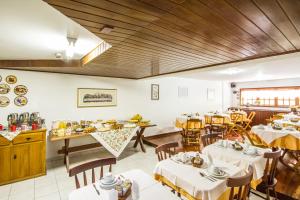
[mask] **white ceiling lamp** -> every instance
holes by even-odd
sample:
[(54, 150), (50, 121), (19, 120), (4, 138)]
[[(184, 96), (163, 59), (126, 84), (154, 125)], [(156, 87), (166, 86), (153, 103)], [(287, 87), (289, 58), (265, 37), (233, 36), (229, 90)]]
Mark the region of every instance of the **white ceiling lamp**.
[(233, 67), (232, 68), (228, 68), (224, 70), (219, 71), (219, 73), (229, 75), (233, 75), (243, 72), (243, 70), (239, 68)]
[(77, 40), (77, 38), (67, 37), (68, 43), (69, 43), (66, 49), (66, 57), (68, 58), (72, 58), (74, 56), (75, 48), (75, 44)]

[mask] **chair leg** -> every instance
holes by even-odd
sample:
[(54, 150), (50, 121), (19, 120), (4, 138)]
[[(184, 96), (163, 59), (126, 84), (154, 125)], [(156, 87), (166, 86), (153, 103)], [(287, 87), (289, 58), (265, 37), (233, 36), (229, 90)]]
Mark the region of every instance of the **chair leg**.
[(277, 194), (274, 186), (273, 189), (274, 195), (276, 200), (278, 199), (277, 196)]
[(269, 188), (266, 188), (266, 195), (267, 195), (266, 199), (269, 200), (270, 200), (270, 192)]

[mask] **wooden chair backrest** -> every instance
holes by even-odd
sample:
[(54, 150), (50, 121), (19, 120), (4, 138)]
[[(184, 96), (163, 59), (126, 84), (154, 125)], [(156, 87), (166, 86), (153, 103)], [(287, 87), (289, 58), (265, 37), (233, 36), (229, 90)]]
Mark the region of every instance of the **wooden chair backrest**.
[(247, 129), (252, 127), (251, 126), (250, 124), (254, 121), (253, 120), (256, 114), (256, 112), (252, 111), (251, 113), (250, 111), (249, 117), (248, 115), (247, 120), (243, 127), (247, 130)]
[(243, 120), (244, 115), (241, 113), (231, 113), (231, 115), (230, 116), (233, 123), (242, 122)]
[[(202, 120), (200, 119), (190, 118), (192, 119), (188, 119), (187, 121), (187, 125), (186, 129), (188, 130), (191, 129), (198, 129), (200, 130), (202, 126)], [(196, 124), (197, 128), (195, 126)]]
[(161, 145), (157, 147), (156, 146), (155, 153), (157, 154), (159, 162), (160, 161), (161, 161), (171, 157), (171, 155), (177, 154), (176, 153), (176, 148), (180, 146), (179, 145), (178, 142), (171, 142), (173, 143), (168, 143)]
[(210, 122), (211, 125), (216, 124), (224, 124), (225, 122), (225, 117), (220, 115), (213, 115), (211, 118), (211, 124)]
[[(229, 200), (246, 200), (248, 196), (250, 188), (250, 184), (253, 177), (253, 167), (250, 165), (248, 169), (248, 171), (244, 176), (236, 177), (232, 177), (228, 178), (226, 183), (227, 187), (230, 187), (230, 191)], [(238, 188), (238, 192), (235, 196), (234, 188)]]
[(257, 112), (252, 111), (252, 113), (251, 111), (248, 117), (248, 120), (252, 122), (254, 117), (255, 117), (256, 113)]
[(210, 124), (211, 122), (212, 116), (208, 115), (206, 115), (204, 116), (205, 120), (205, 124)]
[(214, 143), (215, 142), (219, 139), (219, 135), (215, 133), (208, 133), (210, 134), (206, 134), (201, 136), (201, 140), (203, 144), (203, 147), (205, 147), (209, 145)]
[(281, 151), (279, 148), (278, 150), (271, 152), (265, 152), (263, 157), (267, 159), (265, 168), (264, 173), (263, 180), (268, 184), (272, 184), (274, 180), (276, 173), (278, 162), (281, 155)]
[(101, 167), (100, 174), (100, 178), (104, 177), (103, 176), (103, 167), (109, 165), (109, 172), (113, 171), (112, 170), (112, 164), (116, 164), (116, 158), (105, 158), (103, 159), (96, 160), (89, 162), (85, 163), (75, 167), (69, 170), (69, 175), (70, 177), (75, 176), (76, 189), (80, 188), (80, 185), (77, 174), (84, 172), (83, 173), (84, 184), (86, 187), (87, 183), (86, 171), (92, 169), (92, 183), (95, 183), (95, 175), (94, 168), (99, 167)]

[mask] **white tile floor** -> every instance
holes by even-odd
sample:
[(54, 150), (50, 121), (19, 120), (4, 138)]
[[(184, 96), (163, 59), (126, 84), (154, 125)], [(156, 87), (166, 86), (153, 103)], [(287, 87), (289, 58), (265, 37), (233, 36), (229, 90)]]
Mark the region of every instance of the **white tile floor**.
[[(28, 180), (7, 185), (4, 186), (0, 186), (0, 200), (63, 200), (68, 199), (68, 195), (71, 191), (75, 189), (75, 183), (74, 178), (69, 177), (62, 160), (54, 160), (56, 161), (49, 162), (48, 165), (47, 175), (33, 179)], [(133, 149), (131, 144), (125, 150), (118, 160), (116, 165), (113, 166), (113, 173), (117, 174), (132, 169), (141, 169), (150, 175), (152, 175), (152, 171), (157, 163), (157, 158), (154, 151), (154, 148), (146, 146), (147, 153), (143, 153), (138, 149)], [(99, 151), (85, 153), (83, 154), (77, 155), (71, 158), (72, 165), (76, 165), (80, 163), (88, 160), (103, 157), (111, 155), (103, 149), (97, 150)], [(251, 200), (261, 199), (254, 196), (252, 196)], [(100, 171), (99, 169), (95, 173), (99, 176)]]

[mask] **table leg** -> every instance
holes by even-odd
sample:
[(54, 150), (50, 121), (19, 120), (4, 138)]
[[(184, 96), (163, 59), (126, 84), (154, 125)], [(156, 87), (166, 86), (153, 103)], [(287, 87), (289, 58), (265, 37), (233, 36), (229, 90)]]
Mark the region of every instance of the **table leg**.
[(146, 152), (146, 150), (143, 143), (143, 134), (145, 130), (145, 128), (143, 127), (138, 131), (137, 132), (137, 136), (136, 140), (134, 144), (134, 148), (136, 148), (139, 143), (141, 147), (141, 148), (144, 153)]
[(64, 159), (64, 163), (66, 166), (67, 171), (69, 171), (69, 146), (70, 140), (68, 139), (63, 140), (65, 141), (65, 152)]

